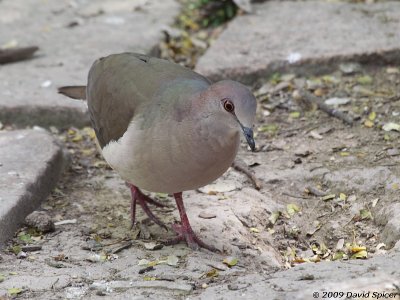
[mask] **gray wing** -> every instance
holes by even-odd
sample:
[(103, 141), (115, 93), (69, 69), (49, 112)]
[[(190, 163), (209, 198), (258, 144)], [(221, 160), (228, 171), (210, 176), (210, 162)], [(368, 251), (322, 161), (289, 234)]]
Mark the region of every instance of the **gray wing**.
[(138, 107), (144, 103), (152, 101), (154, 93), (164, 84), (179, 78), (199, 81), (199, 84), (211, 84), (206, 78), (188, 69), (169, 61), (133, 53), (123, 53), (111, 55), (107, 57), (98, 59), (93, 65), (90, 70), (88, 78), (87, 91), (87, 98), (90, 117), (100, 145), (102, 148), (113, 140), (118, 140), (126, 131)]

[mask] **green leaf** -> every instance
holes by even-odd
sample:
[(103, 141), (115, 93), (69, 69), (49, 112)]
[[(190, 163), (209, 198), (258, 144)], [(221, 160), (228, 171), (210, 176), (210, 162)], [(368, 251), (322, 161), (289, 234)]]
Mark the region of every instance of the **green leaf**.
[(288, 204), (287, 207), (287, 214), (288, 212), (289, 216), (293, 216), (296, 213), (300, 211), (299, 205), (298, 207), (296, 204), (292, 203), (293, 204)]
[(22, 290), (21, 288), (10, 288), (8, 289), (8, 293), (10, 296), (14, 296), (19, 294), (23, 291)]
[(19, 239), (24, 242), (29, 243), (33, 241), (30, 234), (22, 234), (18, 236)]
[(362, 209), (361, 208), (360, 213), (361, 220), (368, 219), (372, 219), (372, 214), (370, 210), (366, 209)]
[(268, 220), (270, 221), (273, 226), (281, 215), (281, 212), (280, 211), (276, 211), (272, 213)]
[(294, 111), (290, 113), (289, 116), (294, 119), (297, 118), (301, 117), (300, 116), (300, 112), (298, 111)]
[(21, 252), (22, 250), (21, 246), (17, 245), (15, 245), (11, 247), (10, 251), (17, 255), (17, 254)]
[(357, 82), (363, 85), (368, 85), (372, 83), (373, 81), (372, 77), (371, 77), (367, 75), (363, 76), (362, 76), (357, 79)]
[(223, 262), (225, 264), (230, 267), (231, 267), (235, 266), (238, 262), (238, 259), (234, 257), (228, 257), (224, 259)]
[(257, 129), (259, 130), (257, 131), (262, 132), (275, 133), (278, 129), (278, 125), (274, 124), (265, 124), (267, 125), (263, 125)]

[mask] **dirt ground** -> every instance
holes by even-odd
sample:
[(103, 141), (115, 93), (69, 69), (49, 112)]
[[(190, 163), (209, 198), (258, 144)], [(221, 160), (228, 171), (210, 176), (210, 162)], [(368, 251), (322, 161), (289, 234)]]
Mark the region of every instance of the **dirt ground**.
[[(256, 129), (257, 152), (251, 153), (244, 144), (238, 156), (246, 163), (262, 184), (261, 190), (256, 190), (248, 177), (232, 168), (216, 183), (199, 190), (184, 193), (184, 199), (193, 227), (205, 241), (216, 246), (222, 254), (190, 250), (184, 244), (160, 248), (159, 244), (174, 234), (153, 224), (138, 210), (138, 223), (131, 231), (129, 212), (130, 194), (123, 181), (102, 159), (96, 147), (92, 129), (70, 129), (60, 132), (53, 128), (54, 134), (59, 136), (72, 160), (57, 188), (40, 208), (56, 222), (55, 232), (43, 233), (29, 227), (22, 228), (10, 244), (8, 252), (2, 253), (0, 271), (2, 281), (20, 277), (9, 297), (32, 299), (57, 299), (102, 298), (106, 295), (119, 299), (128, 297), (181, 298), (198, 295), (210, 286), (228, 283), (238, 276), (257, 273), (262, 277), (282, 268), (291, 268), (299, 264), (333, 260), (366, 259), (383, 254), (397, 242), (397, 238), (383, 230), (392, 209), (398, 200), (398, 190), (400, 186), (398, 125), (400, 112), (399, 90), (400, 72), (396, 66), (367, 67), (346, 63), (336, 72), (317, 77), (301, 77), (290, 74), (277, 74), (258, 83), (254, 89), (259, 101)], [(323, 99), (346, 102), (338, 108), (354, 118), (353, 126), (346, 125), (340, 120), (326, 114), (300, 97), (298, 91), (306, 91)], [(160, 194), (151, 194), (167, 204), (168, 208), (153, 208), (155, 212), (164, 223), (170, 224), (179, 220), (172, 196)], [(40, 250), (17, 255), (25, 245), (41, 245)]]

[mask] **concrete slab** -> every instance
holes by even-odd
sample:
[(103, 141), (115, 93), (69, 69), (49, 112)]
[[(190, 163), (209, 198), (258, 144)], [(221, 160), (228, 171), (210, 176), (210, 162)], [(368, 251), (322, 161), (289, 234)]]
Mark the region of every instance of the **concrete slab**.
[(196, 67), (197, 71), (215, 80), (223, 78), (230, 78), (240, 80), (246, 83), (250, 83), (258, 77), (266, 76), (278, 71), (288, 71), (303, 74), (307, 72), (321, 73), (329, 71), (339, 62), (352, 61), (379, 63), (383, 62), (398, 63), (400, 55), (400, 3), (396, 1), (370, 4), (333, 3), (312, 1), (269, 1), (262, 4), (254, 4), (254, 10), (255, 14), (240, 16), (234, 19), (227, 28), (200, 59)]
[[(340, 298), (345, 299), (355, 298), (362, 299), (372, 298), (379, 299), (400, 299), (398, 288), (400, 272), (398, 267), (399, 251), (395, 249), (390, 254), (378, 256), (368, 260), (353, 260), (346, 262), (340, 261), (302, 264), (288, 270), (281, 271), (268, 275), (252, 274), (240, 276), (233, 282), (207, 288), (204, 292), (197, 296), (192, 297), (191, 299), (294, 299), (302, 300), (309, 299), (336, 299)], [(357, 297), (356, 293), (370, 293), (364, 297)]]
[(27, 0), (8, 0), (0, 2), (0, 46), (17, 44), (19, 46), (35, 45), (41, 48), (33, 59), (1, 66), (0, 79), (0, 121), (4, 123), (15, 123), (21, 126), (30, 125), (80, 126), (89, 123), (85, 103), (71, 100), (57, 94), (57, 87), (65, 85), (85, 84), (88, 70), (95, 59), (113, 53), (132, 51), (145, 53), (150, 51), (161, 38), (163, 28), (172, 22), (179, 9), (175, 0), (157, 1), (153, 0), (117, 1), (106, 0), (96, 1), (49, 1)]
[(53, 137), (44, 130), (17, 130), (19, 131), (0, 132), (0, 247), (4, 245), (4, 242), (13, 235), (28, 214), (38, 207), (41, 201), (45, 199), (55, 185), (65, 163), (65, 158), (61, 148)]

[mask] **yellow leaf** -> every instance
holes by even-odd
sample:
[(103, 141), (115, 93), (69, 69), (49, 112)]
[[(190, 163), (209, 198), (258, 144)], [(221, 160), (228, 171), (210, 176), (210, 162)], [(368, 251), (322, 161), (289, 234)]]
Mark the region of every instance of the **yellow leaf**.
[(362, 250), (356, 253), (351, 256), (352, 259), (364, 259), (368, 257), (368, 254), (366, 250)]
[(146, 281), (154, 281), (158, 278), (155, 277), (145, 276), (144, 279)]
[(339, 196), (340, 200), (345, 201), (347, 199), (347, 195), (343, 193), (340, 193)]
[(397, 183), (393, 183), (392, 186), (393, 191), (394, 190), (398, 190), (399, 188), (399, 184)]
[(364, 121), (364, 126), (368, 128), (372, 128), (374, 125), (374, 123), (370, 120), (368, 119)]
[(214, 269), (212, 269), (206, 273), (206, 276), (209, 277), (217, 277), (219, 274), (217, 270), (213, 268)]
[(350, 153), (349, 152), (343, 151), (339, 153), (341, 155), (339, 156), (346, 157), (350, 155)]
[(364, 246), (353, 245), (350, 249), (352, 253), (356, 253), (362, 251), (366, 251), (366, 247)]
[(81, 134), (77, 133), (76, 133), (74, 137), (72, 139), (73, 142), (79, 142), (83, 140), (83, 138)]
[(376, 118), (376, 114), (373, 110), (369, 115), (368, 118), (370, 121), (374, 121)]

